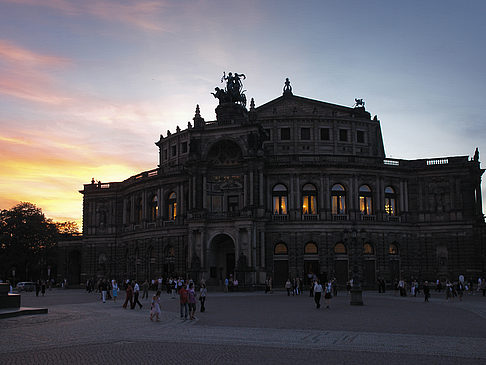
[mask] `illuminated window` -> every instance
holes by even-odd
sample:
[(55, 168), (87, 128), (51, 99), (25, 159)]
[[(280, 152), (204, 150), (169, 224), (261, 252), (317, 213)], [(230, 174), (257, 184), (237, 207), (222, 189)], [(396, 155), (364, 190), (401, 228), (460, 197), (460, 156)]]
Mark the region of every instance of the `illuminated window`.
[(391, 187), (389, 186), (385, 188), (385, 213), (389, 215), (397, 215), (398, 211), (397, 210), (396, 199), (396, 195), (395, 190)]
[(273, 194), (273, 214), (280, 215), (286, 215), (287, 213), (287, 188), (282, 184), (277, 184), (273, 189), (272, 196)]
[(302, 191), (303, 189), (302, 196), (303, 194), (302, 213), (305, 214), (317, 214), (316, 201), (317, 201), (316, 196), (316, 191), (317, 191), (314, 185), (310, 184), (304, 184)]
[(360, 213), (364, 215), (371, 215), (372, 213), (372, 196), (371, 189), (366, 185), (362, 185), (359, 189), (359, 201)]
[(342, 243), (340, 242), (336, 244), (334, 248), (334, 253), (337, 254), (347, 254), (347, 250), (345, 245)]
[(344, 187), (340, 184), (335, 184), (332, 188), (332, 193), (331, 191), (332, 199), (332, 214), (345, 214), (346, 212), (346, 192)]
[(399, 253), (397, 245), (393, 243), (392, 242), (389, 246), (389, 250), (388, 253), (391, 255), (398, 255)]
[(287, 255), (288, 253), (288, 249), (285, 243), (279, 243), (275, 245), (274, 252), (275, 255)]
[(177, 197), (175, 192), (171, 192), (173, 193), (169, 194), (168, 203), (168, 219), (171, 220), (175, 220), (177, 215)]
[(151, 200), (150, 207), (150, 219), (151, 221), (155, 221), (158, 216), (158, 199), (157, 195), (154, 195)]
[(306, 244), (304, 250), (304, 254), (314, 254), (312, 255), (318, 254), (318, 248), (316, 244), (312, 242), (310, 242)]
[(365, 243), (363, 247), (363, 254), (368, 255), (372, 255), (374, 254), (374, 250), (373, 246), (369, 243)]

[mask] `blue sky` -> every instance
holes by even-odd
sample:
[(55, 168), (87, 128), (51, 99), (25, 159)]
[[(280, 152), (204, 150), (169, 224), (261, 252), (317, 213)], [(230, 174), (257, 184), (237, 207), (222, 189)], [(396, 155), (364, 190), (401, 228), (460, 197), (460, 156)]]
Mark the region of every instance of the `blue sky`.
[(210, 93), (219, 83), (223, 70), (247, 74), (244, 84), (248, 97), (254, 97), (257, 106), (281, 95), (284, 79), (290, 77), (294, 94), (337, 104), (352, 106), (355, 98), (364, 98), (368, 112), (380, 118), (387, 157), (411, 159), (473, 154), (476, 147), (486, 152), (486, 127), (482, 120), (486, 108), (482, 97), (486, 94), (485, 52), (486, 24), (483, 19), (486, 3), (482, 1), (365, 1), (232, 1), (0, 0), (0, 208), (8, 208), (19, 201), (30, 201), (38, 204), (48, 216), (61, 220), (82, 218), (82, 197), (77, 191), (92, 178), (103, 181), (117, 181), (157, 166), (157, 150), (154, 144), (160, 134), (179, 126), (184, 129), (199, 103), (204, 119), (212, 121), (217, 101)]

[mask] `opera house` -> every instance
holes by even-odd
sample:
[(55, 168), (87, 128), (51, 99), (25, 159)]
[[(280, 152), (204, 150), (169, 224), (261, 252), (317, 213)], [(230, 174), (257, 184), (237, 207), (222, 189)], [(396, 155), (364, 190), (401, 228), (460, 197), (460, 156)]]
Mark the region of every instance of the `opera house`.
[(242, 286), (257, 286), (271, 276), (274, 286), (283, 285), (287, 279), (314, 274), (323, 279), (335, 277), (342, 286), (353, 277), (367, 286), (374, 286), (379, 276), (391, 284), (400, 278), (425, 280), (456, 279), (461, 274), (470, 279), (484, 274), (486, 258), (485, 227), (481, 200), (481, 169), (477, 150), (473, 157), (461, 156), (412, 160), (386, 158), (379, 119), (366, 111), (362, 100), (357, 99), (354, 107), (337, 105), (294, 95), (288, 78), (281, 96), (257, 107), (252, 99), (248, 108), (242, 88), (243, 74), (224, 74), (225, 89), (216, 88), (213, 94), (219, 101), (215, 121), (205, 121), (197, 107), (193, 121), (186, 126), (167, 133), (156, 142), (159, 149), (159, 166), (118, 182), (85, 184), (83, 190), (83, 235), (77, 242), (64, 242), (58, 273), (74, 283), (93, 277), (142, 280), (173, 275), (190, 277), (195, 280), (205, 279), (209, 285), (219, 285), (224, 278), (234, 275)]

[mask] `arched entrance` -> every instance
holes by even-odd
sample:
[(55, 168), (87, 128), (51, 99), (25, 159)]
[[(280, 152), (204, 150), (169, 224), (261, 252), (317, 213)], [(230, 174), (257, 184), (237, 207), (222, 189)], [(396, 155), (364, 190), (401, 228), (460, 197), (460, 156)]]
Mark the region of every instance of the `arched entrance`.
[(226, 277), (234, 276), (235, 264), (235, 245), (233, 240), (228, 234), (217, 234), (211, 241), (209, 245), (208, 265), (210, 269), (210, 278), (208, 282), (211, 285), (221, 285)]

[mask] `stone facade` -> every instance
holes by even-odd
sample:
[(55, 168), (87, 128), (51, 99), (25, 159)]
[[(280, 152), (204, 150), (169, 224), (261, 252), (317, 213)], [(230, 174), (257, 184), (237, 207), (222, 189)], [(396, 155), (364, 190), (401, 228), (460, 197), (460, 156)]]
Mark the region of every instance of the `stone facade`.
[(210, 284), (217, 285), (228, 275), (236, 275), (242, 284), (261, 284), (270, 276), (276, 285), (281, 285), (289, 277), (306, 277), (310, 272), (324, 277), (335, 276), (341, 285), (354, 276), (367, 285), (373, 285), (379, 276), (391, 283), (400, 277), (433, 280), (437, 278), (456, 278), (460, 273), (473, 279), (484, 273), (486, 260), (485, 229), (481, 200), (481, 170), (478, 153), (471, 159), (467, 156), (414, 160), (386, 159), (379, 120), (369, 114), (361, 104), (352, 108), (295, 96), (287, 89), (282, 96), (256, 108), (252, 100), (249, 110), (239, 103), (220, 103), (216, 110), (217, 120), (208, 122), (202, 118), (198, 106), (193, 122), (158, 141), (160, 163), (157, 169), (143, 172), (122, 182), (85, 184), (83, 190), (83, 237), (79, 242), (65, 249), (61, 271), (68, 271), (72, 259), (79, 268), (74, 281), (96, 276), (143, 279), (171, 275), (188, 275), (195, 279), (205, 278)]

